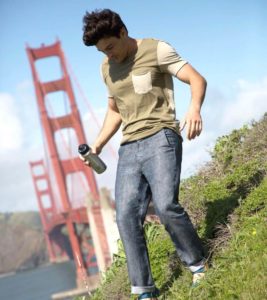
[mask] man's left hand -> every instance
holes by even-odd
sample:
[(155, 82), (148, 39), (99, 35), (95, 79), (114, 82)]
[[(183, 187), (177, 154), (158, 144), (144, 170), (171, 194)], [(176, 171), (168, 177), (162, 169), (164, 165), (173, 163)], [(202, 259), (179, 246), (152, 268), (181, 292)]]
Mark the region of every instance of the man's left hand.
[(184, 129), (186, 125), (187, 127), (186, 135), (188, 140), (191, 140), (200, 135), (202, 130), (202, 119), (199, 110), (197, 110), (192, 107), (191, 107), (187, 113), (183, 121), (181, 122), (180, 127), (180, 129), (181, 133), (183, 129)]

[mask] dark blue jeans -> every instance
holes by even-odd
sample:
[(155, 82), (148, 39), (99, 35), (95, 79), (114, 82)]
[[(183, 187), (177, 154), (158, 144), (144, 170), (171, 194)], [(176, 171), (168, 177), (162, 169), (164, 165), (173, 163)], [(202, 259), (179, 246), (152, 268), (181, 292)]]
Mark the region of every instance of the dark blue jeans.
[(137, 294), (153, 291), (155, 287), (151, 272), (146, 242), (144, 237), (143, 224), (151, 196), (152, 194), (153, 204), (156, 212), (169, 234), (176, 248), (182, 262), (188, 266), (196, 264), (204, 259), (204, 254), (201, 242), (187, 214), (181, 206), (178, 201), (180, 177), (182, 154), (182, 139), (177, 133), (170, 129), (164, 128), (152, 136), (122, 145), (119, 150), (119, 159), (117, 171), (115, 194), (116, 208), (116, 218), (119, 231), (126, 253), (127, 259), (128, 272), (132, 287), (132, 293)]

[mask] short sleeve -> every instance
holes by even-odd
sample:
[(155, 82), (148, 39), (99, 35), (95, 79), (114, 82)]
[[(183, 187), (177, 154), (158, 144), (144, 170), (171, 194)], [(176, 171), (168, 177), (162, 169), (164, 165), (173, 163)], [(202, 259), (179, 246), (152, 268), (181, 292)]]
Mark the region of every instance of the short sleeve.
[(157, 54), (158, 64), (162, 72), (165, 72), (170, 74), (174, 76), (176, 76), (177, 72), (187, 63), (176, 51), (171, 45), (165, 42), (161, 41), (159, 41), (157, 49)]

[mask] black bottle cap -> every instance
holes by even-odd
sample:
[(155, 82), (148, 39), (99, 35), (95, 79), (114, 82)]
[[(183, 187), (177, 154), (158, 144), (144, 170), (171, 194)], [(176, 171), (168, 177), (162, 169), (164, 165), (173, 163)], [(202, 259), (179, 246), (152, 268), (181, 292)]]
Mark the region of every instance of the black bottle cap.
[(86, 154), (90, 149), (88, 145), (86, 144), (81, 144), (80, 146), (79, 144), (78, 151), (81, 155), (82, 155)]

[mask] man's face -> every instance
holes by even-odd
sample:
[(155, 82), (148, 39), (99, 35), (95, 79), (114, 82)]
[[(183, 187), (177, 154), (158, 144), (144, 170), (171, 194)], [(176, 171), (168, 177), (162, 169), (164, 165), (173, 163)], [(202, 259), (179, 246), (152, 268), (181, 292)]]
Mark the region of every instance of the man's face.
[(127, 46), (127, 36), (122, 32), (120, 36), (120, 38), (114, 37), (109, 37), (100, 39), (96, 45), (96, 48), (100, 51), (107, 55), (108, 59), (115, 61), (116, 63), (120, 63), (126, 58), (127, 54), (128, 47)]

